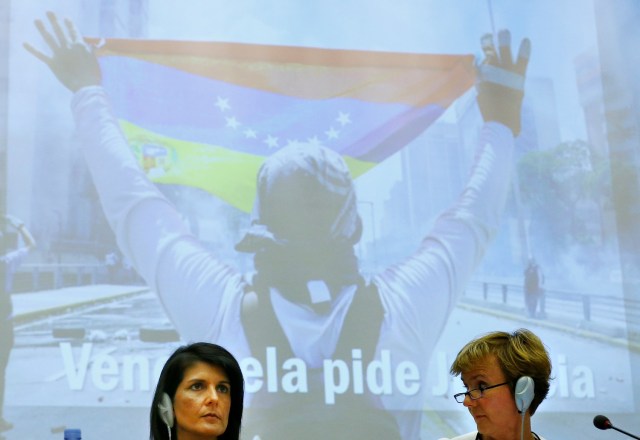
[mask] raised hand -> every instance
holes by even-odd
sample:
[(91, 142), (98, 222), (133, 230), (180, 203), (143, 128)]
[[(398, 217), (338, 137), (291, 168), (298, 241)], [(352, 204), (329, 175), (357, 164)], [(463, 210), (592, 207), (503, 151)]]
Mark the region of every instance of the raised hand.
[(51, 56), (46, 55), (28, 43), (24, 43), (24, 48), (48, 66), (61, 83), (70, 90), (74, 92), (85, 86), (97, 85), (101, 84), (101, 70), (94, 52), (94, 48), (84, 41), (71, 20), (65, 19), (63, 29), (54, 13), (48, 11), (47, 16), (51, 30), (51, 33), (41, 20), (36, 20), (35, 24), (37, 28), (51, 52)]
[(16, 217), (8, 214), (7, 213), (4, 217), (4, 222), (16, 228), (18, 228), (24, 224), (23, 222)]
[(517, 60), (513, 61), (511, 49), (511, 36), (509, 30), (501, 30), (498, 35), (498, 52), (495, 48), (492, 34), (486, 34), (482, 37), (481, 42), (485, 57), (482, 63), (477, 66), (477, 82), (476, 87), (478, 92), (477, 101), (482, 115), (485, 122), (494, 121), (502, 123), (511, 129), (515, 137), (519, 134), (521, 127), (521, 110), (524, 93), (524, 81), (531, 50), (531, 45), (529, 39), (524, 39), (520, 45)]

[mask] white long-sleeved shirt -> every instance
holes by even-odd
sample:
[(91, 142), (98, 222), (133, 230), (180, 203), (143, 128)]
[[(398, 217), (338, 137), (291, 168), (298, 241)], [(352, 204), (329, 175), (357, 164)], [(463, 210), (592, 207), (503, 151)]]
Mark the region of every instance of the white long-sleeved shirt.
[[(245, 275), (219, 259), (201, 244), (188, 230), (177, 211), (146, 176), (138, 165), (110, 108), (106, 94), (101, 87), (86, 87), (77, 92), (72, 103), (78, 134), (106, 216), (116, 236), (120, 249), (159, 297), (175, 327), (185, 341), (211, 341), (226, 346), (239, 360), (251, 355), (241, 321), (241, 304), (246, 281)], [(470, 179), (458, 201), (437, 219), (433, 228), (420, 244), (416, 252), (404, 261), (374, 276), (372, 280), (377, 286), (385, 315), (377, 345), (377, 359), (384, 352), (390, 353), (392, 372), (405, 361), (416, 366), (421, 378), (419, 390), (381, 395), (386, 409), (397, 412), (404, 438), (418, 438), (419, 418), (405, 417), (403, 410), (421, 410), (426, 396), (424, 378), (430, 356), (450, 313), (497, 228), (509, 187), (513, 136), (509, 129), (499, 123), (486, 123), (482, 130), (479, 149)], [(336, 345), (341, 332), (335, 323), (342, 323), (355, 292), (355, 288), (347, 288), (337, 297), (328, 316), (318, 316), (305, 307), (289, 302), (275, 291), (271, 293), (276, 315), (289, 339), (294, 355), (315, 367)]]

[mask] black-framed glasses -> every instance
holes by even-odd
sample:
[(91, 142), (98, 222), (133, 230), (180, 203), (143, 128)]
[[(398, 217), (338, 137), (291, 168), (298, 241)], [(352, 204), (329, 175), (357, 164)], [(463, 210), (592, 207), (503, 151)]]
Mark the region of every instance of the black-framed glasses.
[(499, 384), (488, 386), (481, 386), (477, 388), (462, 393), (458, 393), (453, 396), (455, 400), (459, 403), (463, 403), (467, 394), (471, 400), (475, 400), (479, 399), (483, 397), (485, 391), (494, 388), (509, 384), (511, 382), (504, 382)]

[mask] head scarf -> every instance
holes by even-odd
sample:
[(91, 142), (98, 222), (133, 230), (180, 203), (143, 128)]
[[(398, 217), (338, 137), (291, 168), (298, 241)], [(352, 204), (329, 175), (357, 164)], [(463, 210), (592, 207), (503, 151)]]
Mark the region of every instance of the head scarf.
[(252, 226), (235, 248), (240, 251), (254, 253), (273, 246), (292, 248), (325, 245), (347, 245), (351, 246), (359, 241), (361, 234), (361, 221), (357, 211), (356, 197), (353, 182), (346, 164), (341, 156), (328, 148), (311, 144), (296, 144), (282, 149), (265, 160), (258, 173), (256, 199), (254, 204)]
[(253, 253), (256, 273), (253, 279), (253, 287), (258, 291), (266, 291), (270, 287), (277, 287), (282, 294), (292, 301), (308, 304), (313, 303), (309, 289), (309, 281), (322, 281), (328, 288), (332, 297), (340, 290), (340, 286), (362, 283), (353, 246), (361, 237), (362, 225), (357, 209), (355, 190), (347, 165), (341, 156), (328, 148), (309, 144), (299, 144), (284, 148), (268, 158), (259, 170), (257, 181), (257, 193), (254, 206), (252, 226), (235, 248), (239, 251)]

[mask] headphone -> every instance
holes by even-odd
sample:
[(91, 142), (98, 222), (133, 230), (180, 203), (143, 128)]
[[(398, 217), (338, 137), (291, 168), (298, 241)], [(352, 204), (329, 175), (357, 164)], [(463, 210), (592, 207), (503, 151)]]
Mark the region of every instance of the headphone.
[(534, 393), (535, 389), (534, 382), (532, 378), (528, 376), (523, 376), (518, 379), (515, 388), (515, 400), (517, 408), (520, 413), (524, 413), (529, 407), (534, 397)]
[(171, 439), (171, 429), (174, 424), (174, 414), (171, 399), (167, 393), (163, 393), (158, 404), (157, 408), (161, 419), (167, 426), (169, 434), (169, 439)]

